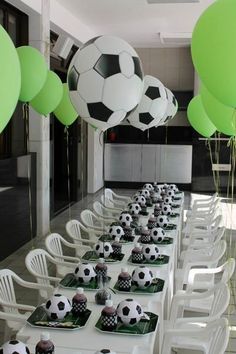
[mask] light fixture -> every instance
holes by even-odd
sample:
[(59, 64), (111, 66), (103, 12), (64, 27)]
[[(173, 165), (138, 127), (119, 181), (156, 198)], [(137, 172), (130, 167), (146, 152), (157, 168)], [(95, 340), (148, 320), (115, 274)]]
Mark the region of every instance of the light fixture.
[(186, 46), (190, 45), (192, 36), (192, 33), (190, 32), (160, 32), (159, 34), (161, 43), (167, 45), (178, 45)]

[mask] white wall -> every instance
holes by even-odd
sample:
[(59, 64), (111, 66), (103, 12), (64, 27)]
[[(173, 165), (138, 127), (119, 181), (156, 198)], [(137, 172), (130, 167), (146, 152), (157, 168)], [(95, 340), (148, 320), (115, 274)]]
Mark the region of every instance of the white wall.
[(94, 193), (103, 187), (104, 183), (103, 178), (103, 149), (104, 145), (103, 142), (103, 133), (102, 133), (98, 130), (95, 131), (89, 124), (88, 126), (88, 193)]

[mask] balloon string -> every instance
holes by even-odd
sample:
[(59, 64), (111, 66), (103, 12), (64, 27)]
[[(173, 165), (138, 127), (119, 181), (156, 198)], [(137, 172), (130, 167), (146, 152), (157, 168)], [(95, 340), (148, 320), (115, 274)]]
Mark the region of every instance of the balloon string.
[(31, 248), (34, 249), (34, 244), (33, 229), (33, 225), (32, 206), (32, 197), (31, 178), (31, 154), (29, 157), (29, 111), (29, 107), (28, 103), (24, 103), (22, 108), (23, 110), (23, 118), (25, 122), (26, 145), (27, 163), (27, 170), (28, 186), (28, 190), (29, 208), (29, 212), (30, 230)]
[[(208, 145), (210, 157), (211, 165), (213, 167), (213, 159), (212, 152), (211, 141), (212, 140), (208, 139)], [(218, 188), (216, 178), (215, 170), (212, 168), (213, 178), (215, 189), (218, 195)]]
[(69, 205), (68, 203), (69, 220), (73, 219), (71, 217), (71, 192), (70, 175), (70, 168), (69, 151), (69, 127), (67, 126), (65, 126), (64, 132), (66, 136), (66, 148), (67, 166), (67, 182), (68, 200)]

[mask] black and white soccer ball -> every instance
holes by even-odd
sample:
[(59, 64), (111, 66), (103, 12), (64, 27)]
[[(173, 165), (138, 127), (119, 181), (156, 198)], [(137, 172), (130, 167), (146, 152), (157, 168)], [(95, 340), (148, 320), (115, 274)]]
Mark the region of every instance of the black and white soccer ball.
[(0, 354), (30, 354), (30, 352), (27, 346), (23, 343), (17, 340), (10, 340), (2, 345), (0, 349)]
[(145, 259), (149, 261), (154, 261), (158, 258), (159, 254), (159, 250), (157, 246), (154, 244), (149, 244), (151, 245), (146, 245), (142, 247), (142, 252)]
[(147, 74), (144, 78), (144, 87), (143, 91), (142, 98), (137, 108), (130, 116), (128, 120), (132, 126), (133, 126), (144, 131), (145, 130), (154, 126), (157, 126), (161, 120), (165, 117), (165, 113), (167, 109), (168, 103), (168, 98), (165, 89), (164, 85), (156, 78)]
[(166, 204), (172, 205), (173, 203), (173, 198), (168, 196), (165, 196), (163, 199), (163, 203)]
[(178, 187), (174, 184), (170, 184), (169, 187), (169, 189), (174, 191), (175, 193), (179, 191)]
[(169, 188), (168, 189), (166, 193), (166, 196), (169, 197), (173, 198), (175, 195), (175, 191)]
[(132, 215), (138, 215), (140, 213), (141, 209), (140, 205), (137, 203), (131, 203), (129, 206), (129, 211), (131, 214)]
[(160, 215), (158, 216), (157, 217), (157, 221), (156, 223), (158, 227), (165, 228), (168, 226), (169, 222), (169, 220), (167, 216), (165, 215)]
[(131, 326), (137, 324), (140, 320), (143, 315), (143, 310), (140, 304), (136, 301), (132, 299), (127, 299), (120, 302), (117, 307), (117, 312), (118, 320), (124, 324), (128, 326)]
[(152, 184), (150, 183), (146, 183), (145, 185), (144, 183), (143, 189), (146, 189), (150, 191), (148, 192), (154, 191), (154, 188)]
[(173, 93), (167, 88), (165, 88), (167, 97), (168, 98), (168, 102), (167, 109), (163, 118), (160, 123), (160, 125), (163, 125), (170, 121), (172, 119), (173, 119), (176, 114), (178, 110), (178, 103)]
[(130, 226), (132, 221), (133, 221), (133, 219), (130, 213), (126, 212), (122, 212), (119, 218), (119, 221), (123, 227), (125, 227)]
[(71, 305), (70, 301), (66, 296), (59, 294), (53, 294), (47, 301), (45, 305), (45, 310), (47, 314), (50, 319), (55, 321), (64, 319), (64, 317), (70, 313), (71, 309)]
[(113, 240), (114, 239), (117, 237), (120, 239), (123, 235), (124, 237), (124, 231), (122, 227), (118, 225), (112, 225), (111, 227), (110, 225), (109, 232), (109, 233)]
[(144, 266), (139, 266), (134, 269), (132, 273), (132, 280), (133, 284), (140, 288), (144, 289), (149, 287), (152, 283), (153, 279), (153, 274), (151, 270), (148, 267)]
[(162, 214), (165, 215), (169, 216), (172, 212), (172, 209), (170, 204), (162, 204)]
[(84, 262), (83, 263), (79, 263), (75, 269), (74, 274), (76, 278), (77, 278), (79, 283), (82, 283), (87, 284), (91, 282), (96, 277), (96, 273), (93, 266), (91, 264)]
[(115, 352), (110, 350), (111, 349), (102, 349), (98, 351), (97, 350), (95, 354), (117, 354)]
[(103, 130), (118, 124), (133, 110), (137, 107), (141, 99), (143, 88), (143, 74), (141, 62), (135, 50), (126, 42), (118, 37), (108, 36), (100, 36), (92, 39), (85, 43), (76, 53), (73, 58), (69, 67), (67, 79), (70, 97), (72, 103), (79, 115), (89, 123)]
[(151, 239), (156, 243), (159, 243), (163, 241), (166, 235), (164, 230), (160, 227), (156, 227), (152, 229), (150, 235), (151, 235)]
[(144, 206), (142, 207), (146, 206), (146, 198), (142, 195), (137, 196), (135, 198), (135, 202), (138, 203), (141, 207)]
[(146, 199), (149, 198), (150, 198), (150, 191), (146, 189), (142, 189), (140, 192), (140, 194), (146, 198)]
[(98, 241), (94, 246), (94, 250), (98, 257), (101, 258), (107, 258), (113, 253), (113, 249), (110, 243), (108, 242)]

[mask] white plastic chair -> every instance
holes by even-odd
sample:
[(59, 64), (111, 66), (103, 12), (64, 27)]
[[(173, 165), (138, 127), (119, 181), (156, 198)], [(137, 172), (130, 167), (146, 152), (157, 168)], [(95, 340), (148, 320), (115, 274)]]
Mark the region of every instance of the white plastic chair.
[(131, 198), (127, 196), (121, 195), (116, 194), (112, 189), (106, 188), (105, 187), (104, 195), (113, 202), (115, 206), (120, 207), (126, 207), (127, 204), (131, 202)]
[(78, 244), (89, 245), (92, 247), (97, 241), (97, 237), (93, 230), (86, 228), (82, 223), (77, 220), (74, 219), (67, 222), (65, 228), (66, 226), (66, 231), (68, 236), (73, 240), (74, 244)]
[[(229, 304), (230, 298), (230, 291), (228, 285), (224, 283), (219, 283), (215, 285), (215, 286), (208, 290), (200, 293), (178, 293), (173, 297), (171, 307), (170, 316), (170, 320), (166, 322), (169, 328), (177, 327), (182, 324), (195, 321), (208, 322), (216, 319), (221, 317), (226, 310)], [(196, 311), (196, 307), (191, 311), (191, 303), (199, 303), (203, 302), (204, 303), (209, 302), (209, 308), (204, 313), (204, 317), (196, 317), (202, 315), (202, 311)], [(195, 317), (184, 317), (184, 316), (186, 310), (191, 313)]]
[(112, 201), (107, 197), (104, 195), (101, 196), (101, 201), (105, 208), (110, 209), (112, 211), (117, 212), (117, 214), (120, 214), (123, 209), (122, 207), (116, 207), (113, 201)]
[[(28, 270), (36, 279), (38, 284), (45, 285), (51, 285), (51, 283), (57, 285), (60, 281), (62, 277), (55, 276), (50, 276), (48, 270), (50, 263), (56, 266), (63, 266), (67, 268), (69, 273), (74, 266), (74, 263), (69, 262), (65, 262), (59, 261), (54, 258), (46, 251), (42, 249), (35, 249), (30, 251), (27, 255), (25, 259), (25, 263)], [(47, 298), (46, 292), (42, 289), (40, 289), (40, 296), (45, 299)]]
[[(45, 242), (46, 247), (47, 251), (57, 260), (60, 261), (66, 261), (78, 263), (83, 255), (88, 251), (91, 250), (91, 247), (82, 245), (76, 244), (71, 243), (64, 239), (60, 234), (56, 233), (52, 233), (47, 236)], [(67, 247), (74, 250), (75, 252), (75, 256), (69, 256), (64, 254), (63, 250), (63, 246)], [(57, 273), (59, 274), (60, 273), (57, 269)]]
[(98, 235), (102, 233), (107, 232), (108, 226), (115, 220), (111, 219), (104, 219), (94, 214), (91, 210), (87, 209), (86, 209), (82, 211), (80, 215), (82, 221), (84, 225), (90, 229), (91, 229)]
[(218, 194), (216, 193), (212, 194), (214, 195), (204, 198), (198, 198), (194, 199), (194, 200), (192, 204), (192, 209), (195, 206), (200, 206), (202, 204), (203, 206), (207, 205), (211, 203), (218, 198)]
[(176, 349), (197, 350), (202, 352), (205, 354), (224, 354), (225, 350), (226, 350), (229, 338), (229, 327), (228, 322), (225, 318), (221, 318), (214, 321), (210, 322), (206, 324), (196, 323), (192, 323), (191, 327), (187, 326), (188, 327), (183, 326), (177, 329), (175, 328), (166, 330), (164, 334), (164, 338), (162, 348), (162, 354), (171, 354), (172, 348)]
[(225, 240), (220, 240), (215, 246), (214, 248), (210, 248), (209, 252), (202, 252), (202, 250), (191, 250), (188, 252), (192, 252), (192, 259), (188, 258), (185, 262), (184, 260), (183, 268), (179, 269), (177, 269), (175, 274), (176, 286), (176, 290), (182, 289), (185, 284), (187, 284), (190, 269), (195, 268), (212, 268), (217, 267), (218, 263), (225, 253), (227, 245)]
[[(104, 206), (98, 201), (95, 201), (93, 204), (93, 208), (96, 214), (100, 217), (106, 220), (108, 219), (109, 220), (118, 221), (118, 220), (120, 213), (119, 211), (113, 212)], [(116, 212), (116, 216), (115, 214)]]
[[(197, 249), (206, 247), (211, 244), (213, 244), (212, 245), (220, 240), (221, 240), (224, 235), (226, 228), (224, 227), (216, 227), (209, 231), (203, 231), (195, 230), (190, 234), (188, 238), (184, 238), (182, 241), (182, 246), (183, 244), (184, 248), (191, 249)], [(185, 252), (184, 250), (181, 254)]]
[[(198, 232), (204, 232), (211, 231), (219, 227), (221, 224), (223, 220), (223, 216), (221, 215), (214, 216), (213, 214), (210, 215), (212, 216), (205, 220), (199, 220), (197, 219), (190, 222), (186, 224), (186, 226), (182, 231), (184, 235), (183, 240), (191, 235), (191, 233), (195, 231)], [(184, 240), (182, 243), (184, 244)]]
[(217, 208), (219, 206), (220, 200), (219, 198), (214, 197), (207, 203), (197, 203), (193, 204), (192, 209), (187, 211), (186, 216), (189, 218), (191, 218), (198, 215), (199, 213), (199, 217), (204, 217), (203, 213), (208, 212), (212, 210)]
[(12, 271), (8, 269), (2, 269), (0, 272), (0, 304), (4, 313), (0, 313), (0, 318), (5, 319), (6, 321), (5, 335), (6, 339), (8, 334), (9, 330), (14, 331), (18, 331), (23, 324), (25, 323), (31, 312), (35, 311), (35, 307), (24, 304), (17, 303), (14, 284), (15, 283), (19, 285), (24, 288), (30, 289), (34, 289), (38, 291), (42, 289), (47, 292), (47, 295), (50, 296), (53, 291), (53, 287), (49, 285), (40, 285), (36, 283), (29, 282), (22, 279), (16, 274)]

